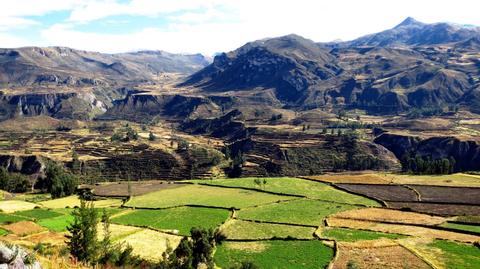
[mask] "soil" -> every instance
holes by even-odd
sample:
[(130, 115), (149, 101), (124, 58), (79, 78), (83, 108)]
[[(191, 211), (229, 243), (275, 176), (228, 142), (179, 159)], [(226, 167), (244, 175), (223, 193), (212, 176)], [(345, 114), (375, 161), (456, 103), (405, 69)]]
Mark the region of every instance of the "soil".
[(377, 269), (389, 268), (398, 269), (408, 268), (427, 269), (431, 268), (428, 264), (408, 250), (399, 245), (371, 246), (367, 246), (360, 244), (348, 244), (340, 243), (338, 246), (339, 251), (337, 260), (333, 264), (333, 269), (339, 269), (350, 268), (348, 264), (356, 264), (359, 268)]

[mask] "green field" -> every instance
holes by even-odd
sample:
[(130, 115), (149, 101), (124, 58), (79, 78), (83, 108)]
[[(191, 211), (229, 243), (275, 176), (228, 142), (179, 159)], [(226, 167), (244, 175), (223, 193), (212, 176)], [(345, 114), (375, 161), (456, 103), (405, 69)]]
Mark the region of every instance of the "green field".
[(340, 204), (302, 198), (302, 199), (293, 200), (285, 202), (265, 205), (262, 206), (249, 208), (238, 211), (237, 217), (241, 219), (256, 220), (287, 223), (309, 225), (314, 225), (318, 226), (322, 225), (323, 219), (327, 216), (338, 212), (358, 208), (354, 205)]
[(222, 232), (226, 235), (228, 239), (260, 239), (283, 238), (287, 238), (308, 239), (313, 238), (313, 235), (316, 229), (315, 228), (294, 226), (288, 225), (277, 224), (259, 223), (247, 221), (237, 220), (228, 220), (221, 228)]
[(3, 236), (8, 234), (10, 233), (6, 230), (2, 229), (0, 229), (0, 236)]
[(55, 218), (42, 219), (38, 221), (38, 224), (52, 231), (58, 232), (62, 232), (66, 231), (67, 226), (72, 222), (73, 222), (73, 216), (69, 215), (60, 215), (62, 216), (54, 217)]
[[(342, 191), (336, 189), (324, 183), (296, 178), (282, 177), (284, 178), (265, 178), (267, 184), (259, 186), (254, 184), (254, 178), (225, 179), (204, 181), (193, 181), (196, 182), (201, 182), (205, 184), (219, 186), (239, 187), (263, 190), (272, 192), (288, 194), (302, 195), (311, 198), (339, 202), (354, 204), (359, 204), (371, 206), (381, 206), (377, 202), (369, 199)], [(264, 181), (263, 177), (260, 181)]]
[(218, 187), (195, 185), (187, 185), (179, 188), (167, 189), (134, 197), (125, 205), (134, 207), (155, 208), (163, 208), (182, 205), (197, 205), (212, 206), (230, 208), (232, 207), (239, 208), (274, 202), (281, 200), (287, 200), (292, 199), (292, 197), (288, 197), (263, 193), (239, 189), (230, 189)]
[(377, 232), (369, 231), (359, 230), (344, 228), (324, 228), (322, 231), (322, 238), (326, 238), (331, 239), (338, 241), (344, 241), (351, 242), (363, 240), (373, 240), (383, 238), (392, 239), (396, 239), (406, 237), (398, 234), (393, 234)]
[(179, 230), (180, 235), (189, 235), (192, 228), (200, 225), (205, 228), (214, 228), (218, 226), (226, 220), (231, 212), (221, 209), (200, 208), (186, 207), (179, 207), (177, 208), (159, 210), (134, 210), (130, 213), (124, 214), (113, 218), (111, 222), (119, 224), (148, 227), (165, 230)]
[(52, 210), (40, 209), (34, 209), (30, 210), (15, 212), (15, 215), (23, 216), (31, 219), (38, 220), (46, 219), (60, 216), (63, 214), (59, 213), (58, 213)]
[(480, 269), (480, 248), (470, 245), (441, 240), (436, 240), (432, 243), (428, 245), (431, 247), (438, 248), (443, 252), (441, 256), (444, 260), (447, 268), (464, 269)]
[(10, 214), (0, 213), (0, 224), (7, 224), (21, 221), (26, 220), (31, 220), (30, 218), (22, 216)]
[(214, 257), (216, 265), (225, 268), (230, 268), (235, 265), (239, 265), (242, 261), (251, 261), (260, 268), (278, 269), (281, 268), (299, 268), (306, 269), (310, 268), (314, 269), (325, 268), (333, 257), (333, 251), (330, 247), (326, 246), (321, 242), (316, 240), (306, 241), (282, 241), (277, 241), (238, 242), (226, 242), (218, 247)]
[(447, 222), (439, 226), (449, 228), (461, 231), (466, 231), (479, 233), (480, 235), (480, 226), (478, 225), (472, 224), (472, 225), (456, 223)]

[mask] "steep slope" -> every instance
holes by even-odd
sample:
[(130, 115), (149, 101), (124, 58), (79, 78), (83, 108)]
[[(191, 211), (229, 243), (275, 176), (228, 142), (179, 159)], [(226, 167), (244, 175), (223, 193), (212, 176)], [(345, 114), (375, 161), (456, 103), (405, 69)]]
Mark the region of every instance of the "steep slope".
[(324, 48), (310, 40), (294, 35), (290, 35), (277, 38), (256, 41), (245, 45), (234, 51), (216, 56), (212, 64), (191, 76), (182, 86), (191, 85), (197, 86), (209, 91), (249, 90), (255, 88), (273, 89), (276, 97), (286, 103), (297, 103), (302, 101), (310, 88), (324, 80), (338, 75), (341, 71), (335, 64), (335, 58)]

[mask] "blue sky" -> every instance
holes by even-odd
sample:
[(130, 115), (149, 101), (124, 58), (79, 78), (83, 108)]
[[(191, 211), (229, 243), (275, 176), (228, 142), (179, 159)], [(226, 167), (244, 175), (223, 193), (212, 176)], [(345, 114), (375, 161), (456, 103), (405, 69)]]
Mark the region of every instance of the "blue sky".
[(444, 21), (466, 24), (480, 25), (480, 5), (477, 1), (467, 0), (448, 1), (444, 0), (405, 0), (401, 1), (373, 0), (333, 0), (329, 1), (317, 0), (279, 0), (275, 1), (261, 0), (12, 0), (2, 0), (2, 8), (0, 12), (0, 47), (39, 46), (67, 46), (72, 48), (112, 53), (146, 49), (163, 50), (178, 53), (201, 53), (209, 55), (217, 52), (232, 50), (252, 40), (295, 33), (316, 41), (349, 40), (367, 34), (393, 27), (407, 17), (411, 16), (421, 21), (430, 23)]

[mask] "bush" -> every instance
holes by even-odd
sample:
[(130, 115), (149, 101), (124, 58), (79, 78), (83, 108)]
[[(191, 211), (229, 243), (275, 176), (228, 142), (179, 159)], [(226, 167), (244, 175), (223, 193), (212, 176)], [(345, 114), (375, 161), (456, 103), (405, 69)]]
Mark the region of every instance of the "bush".
[(72, 174), (67, 172), (59, 165), (53, 162), (48, 162), (47, 166), (45, 174), (46, 174), (45, 184), (44, 188), (51, 194), (52, 198), (57, 198), (71, 195), (75, 192), (77, 185), (77, 178)]
[(16, 193), (27, 192), (32, 186), (30, 182), (26, 176), (16, 173), (9, 173), (4, 167), (0, 167), (0, 189), (10, 192)]

